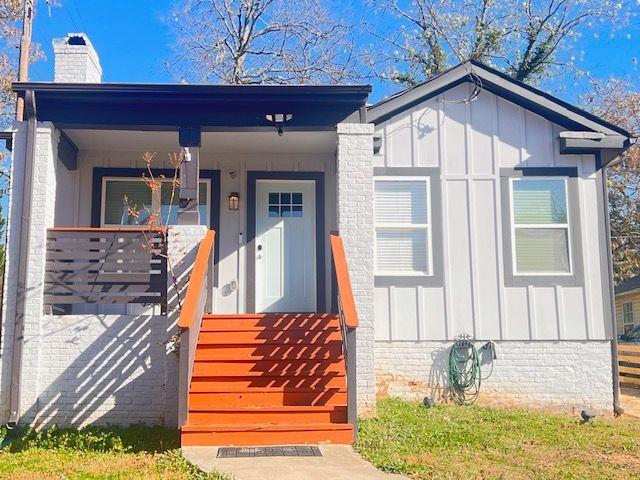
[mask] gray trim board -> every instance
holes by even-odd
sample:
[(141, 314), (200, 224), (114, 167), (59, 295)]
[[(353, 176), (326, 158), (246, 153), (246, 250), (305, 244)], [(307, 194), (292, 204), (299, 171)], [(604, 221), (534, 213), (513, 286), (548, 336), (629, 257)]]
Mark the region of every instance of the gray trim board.
[(255, 247), (256, 225), (256, 184), (258, 180), (315, 180), (316, 220), (316, 309), (318, 314), (326, 311), (325, 282), (325, 193), (324, 172), (300, 171), (293, 172), (289, 171), (247, 171), (247, 203), (246, 228), (247, 236), (246, 240), (247, 256), (246, 307), (247, 313), (255, 312)]
[(606, 182), (606, 172), (602, 170), (597, 171), (597, 198), (598, 210), (601, 214), (598, 217), (598, 244), (600, 253), (602, 288), (606, 338), (610, 339), (616, 336), (616, 332), (612, 325), (615, 325), (615, 294), (613, 274), (610, 251), (611, 245), (610, 240), (609, 209), (608, 198), (605, 198), (604, 193), (607, 189)]
[(374, 167), (374, 182), (376, 177), (395, 176), (421, 176), (430, 177), (431, 190), (430, 194), (431, 210), (431, 233), (432, 241), (431, 250), (433, 270), (432, 275), (375, 275), (375, 287), (386, 287), (390, 286), (407, 287), (421, 286), (430, 287), (442, 286), (444, 282), (443, 225), (441, 172), (440, 167)]
[(500, 176), (503, 177), (517, 178), (531, 176), (531, 177), (542, 176), (578, 177), (578, 171), (577, 167), (517, 167), (513, 168), (500, 168)]
[(427, 98), (452, 88), (460, 83), (473, 81), (478, 78), (482, 88), (536, 113), (556, 123), (572, 130), (587, 130), (600, 131), (610, 135), (622, 135), (630, 139), (630, 133), (592, 114), (515, 79), (491, 67), (472, 60), (458, 65), (420, 84), (381, 101), (369, 108), (369, 121), (378, 124), (422, 102)]
[(74, 142), (60, 129), (60, 140), (58, 146), (58, 158), (68, 170), (72, 171), (77, 170), (78, 164), (78, 148)]
[[(582, 250), (580, 212), (577, 176), (568, 175), (570, 169), (562, 168), (538, 168), (534, 169), (523, 168), (519, 169), (500, 169), (501, 213), (503, 251), (504, 281), (506, 287), (549, 286), (584, 286), (583, 252)], [(509, 187), (509, 179), (526, 176), (553, 176), (568, 177), (568, 188), (567, 197), (569, 209), (569, 232), (571, 244), (571, 262), (573, 273), (569, 275), (514, 275), (513, 270), (513, 249), (511, 231), (511, 201)], [(535, 175), (528, 170), (535, 170)]]

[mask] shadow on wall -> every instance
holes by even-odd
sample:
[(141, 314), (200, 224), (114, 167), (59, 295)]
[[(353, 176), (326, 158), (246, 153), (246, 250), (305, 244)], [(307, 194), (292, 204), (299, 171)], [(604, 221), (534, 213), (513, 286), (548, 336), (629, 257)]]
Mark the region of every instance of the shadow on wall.
[[(164, 316), (92, 316), (56, 316), (44, 317), (39, 366), (37, 372), (30, 369), (28, 361), (23, 371), (23, 413), (20, 423), (29, 423), (39, 427), (63, 426), (78, 427), (91, 423), (125, 425), (138, 423), (171, 426), (175, 426), (177, 411), (177, 357), (168, 343), (174, 328)], [(33, 404), (27, 405), (27, 401), (32, 401), (32, 388), (37, 388), (38, 394)]]

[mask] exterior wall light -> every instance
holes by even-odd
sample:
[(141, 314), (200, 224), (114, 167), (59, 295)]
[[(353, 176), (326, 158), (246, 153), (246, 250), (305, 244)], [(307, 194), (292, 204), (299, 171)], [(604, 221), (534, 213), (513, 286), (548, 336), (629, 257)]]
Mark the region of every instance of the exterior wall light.
[(237, 192), (233, 192), (229, 194), (228, 199), (228, 209), (231, 211), (235, 211), (239, 210), (239, 195)]
[(284, 124), (289, 121), (293, 119), (293, 114), (287, 113), (275, 113), (273, 114), (269, 114), (265, 115), (266, 120), (274, 124), (277, 132), (279, 136), (283, 135)]

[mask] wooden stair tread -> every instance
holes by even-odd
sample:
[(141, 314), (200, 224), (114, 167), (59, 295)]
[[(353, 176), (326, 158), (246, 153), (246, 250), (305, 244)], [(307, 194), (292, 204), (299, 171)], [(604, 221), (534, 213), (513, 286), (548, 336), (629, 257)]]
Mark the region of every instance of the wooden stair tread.
[(321, 319), (337, 319), (339, 318), (338, 314), (332, 313), (262, 313), (240, 314), (221, 314), (205, 313), (202, 319), (226, 319), (231, 320), (254, 319), (280, 318), (293, 319), (304, 319), (308, 318)]
[(201, 374), (194, 374), (192, 378), (192, 383), (200, 379), (223, 378), (246, 377), (254, 378), (271, 379), (296, 378), (317, 378), (325, 376), (332, 377), (343, 377), (345, 374), (344, 370), (341, 372), (314, 372), (306, 371), (291, 373), (283, 372), (281, 375), (276, 372), (268, 372), (268, 375), (264, 372), (238, 372), (236, 373), (220, 372)]
[(302, 405), (298, 406), (266, 405), (244, 406), (223, 407), (211, 406), (195, 406), (189, 407), (189, 411), (199, 411), (210, 412), (214, 411), (219, 412), (292, 412), (309, 412), (332, 411), (336, 409), (342, 409), (348, 406), (344, 404), (342, 405)]
[(334, 393), (346, 393), (347, 391), (346, 387), (309, 388), (305, 387), (277, 386), (266, 387), (262, 386), (255, 386), (257, 387), (239, 388), (222, 387), (216, 390), (198, 391), (192, 391), (191, 393), (195, 395), (200, 395), (210, 393), (230, 393), (234, 394), (249, 393), (307, 393), (311, 394)]
[(346, 423), (294, 423), (284, 424), (280, 423), (276, 424), (249, 424), (234, 423), (216, 424), (193, 424), (187, 423), (181, 428), (185, 432), (209, 432), (214, 431), (218, 432), (231, 431), (251, 432), (252, 431), (296, 431), (319, 430), (353, 430), (353, 425)]
[(195, 361), (208, 362), (247, 362), (280, 361), (287, 361), (291, 362), (296, 361), (323, 361), (328, 360), (334, 362), (345, 361), (344, 355), (328, 356), (326, 358), (313, 356), (306, 356), (306, 355), (290, 358), (278, 356), (240, 356), (228, 354), (229, 355), (222, 355), (218, 354), (214, 355), (201, 355), (202, 358), (198, 358), (197, 353)]
[(312, 329), (304, 326), (298, 326), (287, 328), (283, 328), (276, 326), (267, 326), (253, 325), (249, 326), (235, 325), (230, 325), (226, 326), (222, 325), (216, 325), (215, 323), (203, 322), (200, 331), (203, 332), (228, 332), (232, 333), (243, 332), (321, 332), (336, 332), (340, 331), (340, 325), (332, 323), (320, 326), (314, 326)]

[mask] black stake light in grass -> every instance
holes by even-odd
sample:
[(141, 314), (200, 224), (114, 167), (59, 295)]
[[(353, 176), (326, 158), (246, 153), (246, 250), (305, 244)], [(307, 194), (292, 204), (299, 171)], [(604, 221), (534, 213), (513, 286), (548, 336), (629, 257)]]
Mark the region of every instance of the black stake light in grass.
[(583, 409), (580, 414), (581, 417), (584, 423), (588, 422), (597, 416), (597, 415), (588, 409)]

